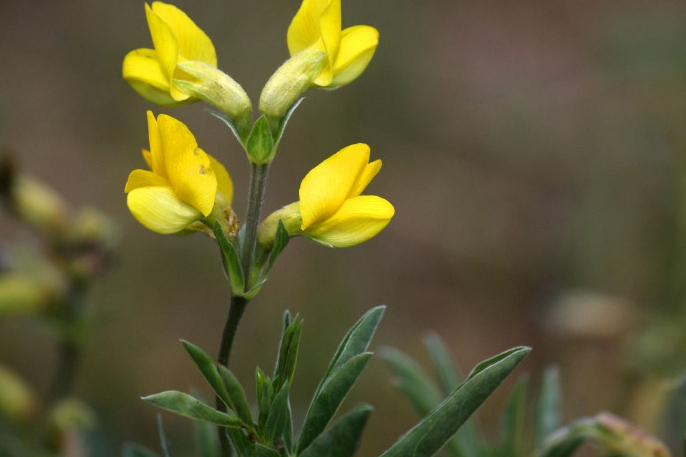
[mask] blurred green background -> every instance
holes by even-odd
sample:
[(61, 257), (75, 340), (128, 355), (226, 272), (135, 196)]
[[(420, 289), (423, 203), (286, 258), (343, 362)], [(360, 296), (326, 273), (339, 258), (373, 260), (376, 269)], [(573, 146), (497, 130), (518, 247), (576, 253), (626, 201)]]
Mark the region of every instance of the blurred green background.
[[(396, 207), (396, 217), (380, 236), (361, 246), (335, 251), (296, 238), (279, 260), (260, 296), (249, 306), (237, 338), (232, 367), (251, 391), (255, 364), (269, 371), (274, 362), (281, 315), (285, 307), (304, 316), (305, 328), (293, 395), (295, 415), (300, 419), (337, 343), (349, 326), (368, 308), (384, 303), (389, 306), (373, 346), (391, 345), (423, 358), (422, 334), (433, 329), (447, 342), (465, 369), (506, 348), (522, 344), (535, 347), (524, 368), (536, 374), (548, 363), (560, 364), (569, 418), (607, 409), (649, 422), (635, 399), (645, 378), (683, 371), (681, 327), (673, 329), (676, 336), (663, 342), (661, 326), (647, 334), (642, 331), (654, 321), (675, 322), (685, 298), (681, 289), (684, 245), (686, 122), (686, 5), (682, 1), (436, 0), (343, 0), (343, 25), (370, 24), (380, 30), (380, 45), (370, 66), (355, 83), (334, 92), (310, 91), (290, 123), (269, 176), (265, 212), (296, 200), (299, 181), (317, 163), (348, 144), (365, 141), (385, 166), (367, 191), (388, 198)], [(0, 144), (14, 151), (24, 170), (46, 181), (76, 205), (96, 205), (110, 214), (120, 227), (120, 244), (112, 272), (94, 291), (101, 322), (85, 354), (76, 390), (99, 412), (102, 440), (113, 449), (95, 455), (118, 455), (122, 442), (135, 441), (157, 449), (155, 409), (137, 398), (161, 390), (199, 388), (210, 394), (178, 340), (184, 338), (215, 354), (227, 309), (228, 285), (222, 276), (217, 248), (205, 237), (164, 237), (143, 229), (127, 211), (123, 189), (129, 171), (144, 166), (140, 150), (148, 145), (145, 111), (167, 112), (188, 124), (202, 148), (225, 163), (236, 184), (235, 209), (243, 216), (249, 166), (229, 131), (199, 104), (166, 111), (143, 100), (121, 79), (121, 62), (128, 50), (152, 46), (141, 0), (8, 0), (0, 3)], [(241, 83), (256, 104), (263, 83), (287, 57), (285, 33), (299, 0), (174, 1), (214, 40), (220, 68)], [(365, 400), (376, 406), (359, 456), (376, 456), (417, 420), (403, 398), (392, 388), (389, 372), (376, 357), (346, 405)], [(26, 321), (0, 321), (0, 361), (16, 367), (42, 390), (47, 387), (56, 356), (48, 331)], [(191, 421), (163, 415), (177, 456), (184, 455)], [(33, 238), (5, 214), (0, 220), (2, 245)], [(486, 404), (480, 421), (491, 431), (507, 387)], [(640, 334), (641, 355), (626, 348)]]

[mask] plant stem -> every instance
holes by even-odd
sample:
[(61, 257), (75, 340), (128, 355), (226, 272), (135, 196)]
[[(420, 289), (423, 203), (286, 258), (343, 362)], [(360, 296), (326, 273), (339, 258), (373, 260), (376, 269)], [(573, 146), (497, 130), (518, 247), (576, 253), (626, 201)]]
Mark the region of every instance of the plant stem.
[[(218, 359), (218, 363), (228, 368), (232, 347), (238, 327), (240, 321), (249, 301), (246, 297), (232, 295), (230, 308), (226, 322), (223, 330)], [(232, 451), (230, 443), (223, 427), (218, 426), (218, 433), (222, 457), (232, 457)], [(227, 407), (217, 395), (216, 400), (216, 407), (219, 412), (227, 412)]]
[(253, 285), (248, 282), (257, 238), (257, 233), (266, 182), (269, 164), (259, 165), (251, 164), (251, 174), (250, 189), (245, 227), (245, 233), (242, 247), (241, 260), (243, 271), (246, 276), (246, 291)]

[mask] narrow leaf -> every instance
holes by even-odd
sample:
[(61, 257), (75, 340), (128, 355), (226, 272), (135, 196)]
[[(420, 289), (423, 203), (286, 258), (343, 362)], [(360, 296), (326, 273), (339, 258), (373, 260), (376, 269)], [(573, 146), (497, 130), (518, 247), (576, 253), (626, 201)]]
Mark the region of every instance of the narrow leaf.
[(274, 144), (278, 145), (285, 129), (286, 125), (290, 119), (293, 113), (300, 104), (304, 98), (302, 97), (299, 99), (289, 107), (284, 116), (274, 135)]
[(194, 419), (206, 421), (218, 425), (226, 427), (239, 427), (242, 425), (240, 420), (227, 414), (218, 411), (208, 406), (189, 395), (178, 391), (166, 391), (160, 393), (151, 395), (143, 398), (143, 400), (167, 410), (174, 412), (180, 415)]
[(256, 369), (256, 393), (258, 404), (259, 414), (258, 423), (261, 430), (263, 430), (270, 412), (274, 394), (272, 382), (269, 377), (265, 375), (263, 371), (258, 366)]
[(267, 275), (273, 266), (275, 262), (278, 257), (288, 244), (290, 240), (290, 236), (282, 221), (279, 220), (276, 231), (275, 236), (274, 243), (272, 247), (266, 267), (262, 273), (264, 280)]
[(559, 371), (557, 367), (551, 366), (546, 369), (543, 375), (541, 387), (536, 406), (535, 417), (535, 448), (540, 449), (543, 444), (561, 425), (561, 399), (559, 379)]
[(430, 355), (443, 389), (443, 393), (446, 395), (454, 390), (462, 380), (463, 376), (460, 371), (458, 366), (454, 364), (448, 350), (440, 338), (436, 333), (431, 332), (425, 336), (424, 343)]
[(262, 115), (254, 124), (246, 142), (246, 148), (248, 155), (253, 163), (260, 165), (266, 164), (270, 162), (273, 156), (274, 150), (274, 143), (271, 131), (270, 133), (269, 123), (265, 115)]
[(369, 416), (372, 410), (371, 406), (362, 404), (356, 407), (336, 421), (331, 428), (317, 437), (308, 448), (301, 453), (298, 457), (349, 457), (353, 456), (359, 447), (361, 436)]
[(329, 366), (316, 391), (315, 396), (335, 369), (352, 358), (366, 351), (373, 336), (380, 320), (385, 310), (385, 306), (378, 306), (370, 310), (357, 321), (351, 328), (345, 336), (339, 346)]
[(288, 404), (290, 384), (286, 382), (274, 397), (267, 420), (265, 424), (265, 436), (269, 443), (273, 443), (276, 439), (282, 435), (288, 424), (290, 417), (289, 405)]
[(248, 435), (246, 429), (230, 428), (226, 428), (225, 430), (234, 448), (241, 457), (256, 457), (255, 444)]
[(157, 417), (158, 431), (160, 442), (163, 452), (163, 457), (172, 457), (169, 449), (169, 443), (165, 433), (163, 425), (162, 418), (160, 414), (158, 414)]
[(406, 396), (417, 413), (421, 417), (425, 417), (443, 400), (435, 384), (429, 377), (425, 370), (419, 365), (409, 356), (396, 349), (388, 347), (384, 347), (381, 352), (381, 356), (394, 372), (396, 376), (394, 382)]
[(265, 446), (258, 443), (255, 446), (256, 453), (257, 457), (281, 457), (279, 453), (275, 450), (271, 448)]
[(585, 439), (585, 436), (570, 436), (560, 440), (549, 446), (543, 449), (540, 453), (536, 454), (537, 457), (571, 457), (576, 451), (578, 447), (582, 444)]
[(381, 455), (384, 457), (426, 457), (434, 455), (450, 438), (467, 419), (514, 369), (529, 352), (531, 348), (517, 347), (503, 353), (479, 364), (465, 382), (458, 387), (453, 393), (430, 414), (403, 436), (390, 448)]
[(224, 113), (209, 109), (207, 111), (212, 115), (224, 122), (228, 126), (235, 136), (241, 145), (245, 145), (245, 138), (242, 138), (238, 128), (233, 119)]
[(274, 390), (279, 391), (285, 382), (291, 383), (293, 378), (298, 354), (300, 339), (302, 328), (302, 319), (297, 315), (291, 324), (284, 331), (280, 344), (274, 376)]
[(182, 344), (193, 360), (203, 375), (218, 397), (228, 406), (230, 406), (228, 394), (224, 385), (217, 371), (216, 364), (212, 358), (200, 348), (184, 340), (181, 340)]
[(249, 427), (253, 426), (251, 411), (243, 388), (231, 371), (223, 365), (217, 365), (222, 384), (227, 393), (229, 403), (227, 404), (244, 424)]
[(242, 293), (245, 286), (245, 277), (241, 266), (239, 257), (234, 246), (227, 238), (219, 222), (215, 221), (213, 228), (213, 231), (220, 248), (225, 273), (230, 282), (233, 292), (236, 294)]
[(350, 359), (342, 365), (326, 380), (321, 389), (314, 397), (306, 415), (298, 444), (299, 453), (305, 450), (320, 433), (322, 433), (331, 420), (369, 360), (371, 353), (365, 352)]
[(524, 455), (523, 445), (524, 443), (524, 421), (526, 402), (526, 390), (528, 383), (528, 377), (522, 377), (518, 381), (513, 389), (501, 418), (501, 430), (500, 455), (504, 457), (515, 457)]
[(202, 421), (195, 421), (196, 447), (199, 457), (220, 457), (220, 451), (217, 431), (215, 426), (209, 423)]

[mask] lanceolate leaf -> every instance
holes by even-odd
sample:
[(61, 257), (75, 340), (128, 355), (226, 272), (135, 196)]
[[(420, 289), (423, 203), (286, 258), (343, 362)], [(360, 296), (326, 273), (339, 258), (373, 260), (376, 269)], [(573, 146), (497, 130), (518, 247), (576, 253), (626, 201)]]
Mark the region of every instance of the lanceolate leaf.
[(225, 430), (230, 440), (237, 452), (242, 457), (255, 457), (256, 455), (255, 444), (251, 440), (244, 429), (232, 428), (227, 428)]
[(220, 457), (219, 450), (220, 451), (217, 431), (215, 426), (209, 423), (202, 421), (195, 421), (196, 442), (197, 452), (199, 457)]
[(245, 276), (241, 266), (239, 257), (234, 246), (227, 238), (219, 222), (215, 221), (213, 229), (216, 239), (220, 247), (225, 272), (230, 282), (234, 294), (239, 294), (243, 292), (245, 285)]
[(249, 405), (244, 391), (240, 383), (229, 369), (222, 365), (217, 366), (222, 383), (227, 393), (228, 399), (227, 407), (228, 405), (247, 427), (252, 428), (253, 424)]
[(306, 415), (298, 444), (299, 453), (305, 450), (310, 444), (327, 426), (366, 365), (372, 354), (365, 352), (350, 359), (336, 370), (327, 380), (314, 398)]
[(264, 279), (266, 276), (274, 265), (275, 261), (281, 253), (285, 248), (290, 240), (290, 236), (282, 221), (279, 220), (274, 240), (274, 244), (270, 253), (268, 261), (264, 271), (262, 272)]
[(517, 347), (478, 364), (464, 383), (459, 386), (453, 393), (430, 414), (403, 436), (390, 448), (381, 455), (384, 457), (426, 457), (434, 455), (450, 438), (467, 419), (514, 369), (529, 352), (531, 348)]
[(277, 393), (274, 397), (265, 426), (265, 436), (270, 444), (279, 437), (286, 429), (290, 420), (290, 410), (288, 402), (290, 385), (287, 381)]
[(438, 335), (432, 332), (425, 336), (424, 342), (430, 355), (445, 395), (453, 391), (459, 384), (462, 380), (463, 376), (458, 367), (452, 361), (448, 350)]
[(162, 418), (160, 414), (157, 415), (158, 432), (163, 453), (163, 457), (171, 457), (171, 453), (170, 453), (168, 440), (165, 433), (163, 425)]
[(302, 319), (297, 315), (284, 331), (282, 336), (275, 370), (273, 383), (275, 392), (279, 390), (285, 382), (291, 383), (295, 370), (297, 359), (302, 328)]
[(381, 356), (390, 366), (396, 376), (393, 381), (402, 391), (407, 397), (417, 413), (420, 417), (424, 417), (430, 412), (440, 403), (442, 399), (436, 386), (422, 367), (417, 364), (412, 358), (398, 350), (390, 347), (386, 347), (382, 349)]
[(524, 455), (523, 443), (524, 425), (524, 420), (526, 404), (526, 390), (528, 383), (528, 377), (524, 377), (519, 379), (512, 392), (506, 405), (505, 410), (501, 418), (501, 431), (500, 456), (505, 457), (515, 457)]
[(536, 406), (535, 417), (535, 448), (540, 449), (543, 444), (561, 425), (561, 411), (560, 413), (561, 398), (559, 382), (559, 368), (550, 366), (545, 370), (542, 381), (541, 388)]
[(299, 454), (299, 457), (349, 457), (353, 456), (359, 446), (362, 433), (368, 418), (372, 410), (371, 406), (362, 404), (356, 407), (336, 421), (331, 428), (317, 437), (303, 452)]
[(200, 348), (186, 341), (181, 340), (182, 344), (193, 360), (203, 375), (218, 397), (228, 406), (230, 406), (228, 394), (217, 371), (214, 360)]
[(166, 391), (161, 393), (150, 395), (142, 399), (162, 408), (190, 418), (210, 422), (214, 424), (226, 427), (239, 427), (242, 425), (240, 420), (227, 414), (218, 411), (206, 405), (188, 394), (176, 391)]
[(280, 457), (280, 454), (275, 450), (271, 448), (264, 446), (260, 444), (256, 444), (255, 449), (257, 457)]
[(366, 351), (385, 309), (385, 306), (378, 306), (370, 310), (358, 320), (348, 332), (340, 344), (325, 374), (316, 391), (315, 396), (332, 373), (337, 368), (351, 358)]

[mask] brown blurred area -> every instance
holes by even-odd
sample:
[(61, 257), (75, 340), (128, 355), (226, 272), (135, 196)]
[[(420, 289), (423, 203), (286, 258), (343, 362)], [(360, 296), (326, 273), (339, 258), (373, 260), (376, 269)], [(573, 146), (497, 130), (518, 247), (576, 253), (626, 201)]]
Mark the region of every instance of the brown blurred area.
[[(373, 346), (391, 345), (426, 360), (421, 335), (433, 329), (445, 340), (466, 370), (483, 359), (518, 344), (535, 348), (520, 373), (530, 369), (535, 381), (546, 364), (560, 364), (568, 418), (608, 410), (630, 415), (633, 385), (647, 375), (626, 356), (627, 328), (638, 333), (651, 316), (677, 313), (686, 297), (679, 286), (682, 261), (686, 139), (686, 4), (680, 1), (438, 0), (343, 0), (343, 25), (370, 24), (380, 29), (380, 45), (370, 66), (355, 83), (333, 92), (311, 91), (290, 122), (270, 174), (264, 211), (269, 212), (295, 200), (300, 179), (315, 165), (347, 144), (366, 142), (385, 165), (368, 190), (393, 202), (397, 214), (386, 230), (366, 245), (335, 251), (296, 238), (281, 257), (262, 292), (248, 308), (236, 342), (233, 366), (238, 378), (252, 390), (255, 365), (271, 371), (275, 356), (281, 315), (285, 307), (304, 316), (305, 328), (293, 393), (294, 413), (301, 419), (311, 394), (344, 332), (366, 309), (383, 303), (389, 305)], [(113, 272), (93, 292), (102, 324), (93, 335), (79, 374), (78, 393), (99, 411), (101, 434), (112, 449), (95, 455), (118, 455), (123, 441), (135, 441), (157, 449), (155, 409), (137, 398), (161, 390), (198, 388), (210, 393), (178, 340), (184, 338), (215, 354), (227, 309), (228, 288), (215, 245), (204, 237), (165, 237), (144, 230), (127, 211), (123, 189), (129, 171), (144, 166), (139, 150), (148, 146), (145, 111), (167, 112), (188, 124), (203, 149), (223, 161), (235, 181), (237, 213), (244, 214), (248, 166), (231, 133), (199, 104), (166, 111), (140, 98), (121, 78), (121, 59), (132, 49), (152, 46), (141, 0), (4, 0), (0, 7), (0, 145), (13, 151), (24, 170), (47, 182), (74, 203), (99, 206), (118, 221), (121, 239)], [(221, 68), (242, 84), (255, 103), (266, 79), (287, 57), (285, 31), (300, 1), (235, 0), (205, 1), (174, 1), (214, 40)], [(376, 456), (417, 420), (402, 397), (391, 387), (389, 370), (375, 357), (346, 405), (365, 400), (376, 406), (359, 456)], [(47, 387), (55, 355), (48, 332), (28, 322), (0, 321), (0, 361), (15, 366), (41, 389)], [(191, 455), (184, 440), (192, 434), (190, 421), (163, 414), (176, 456)], [(1, 245), (32, 238), (5, 213), (0, 219)], [(490, 432), (510, 383), (485, 405), (481, 421)], [(675, 374), (686, 366), (669, 365), (655, 372)]]

